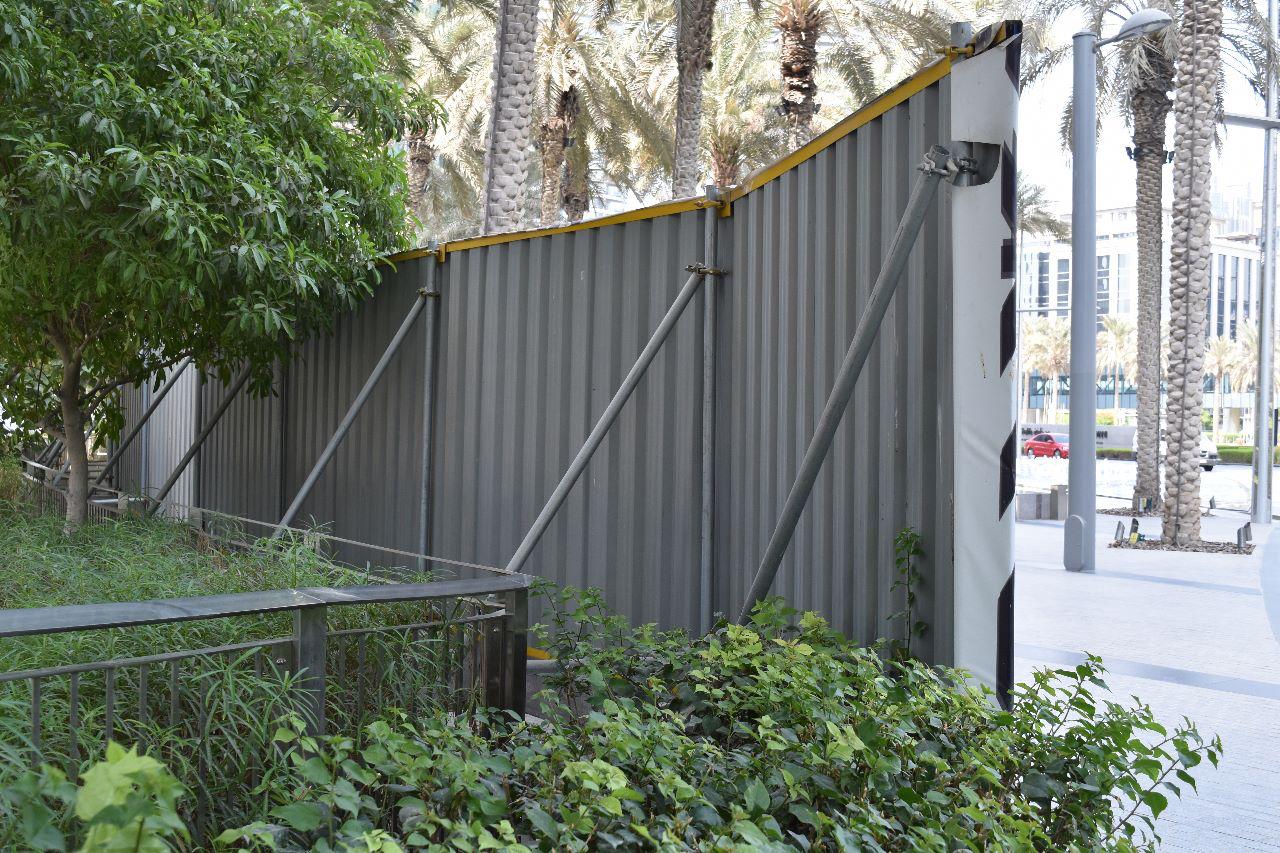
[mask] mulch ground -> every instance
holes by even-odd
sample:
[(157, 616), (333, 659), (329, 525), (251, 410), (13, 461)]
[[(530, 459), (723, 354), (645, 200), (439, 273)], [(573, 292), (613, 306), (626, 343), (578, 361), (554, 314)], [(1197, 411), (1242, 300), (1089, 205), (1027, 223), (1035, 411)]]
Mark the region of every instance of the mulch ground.
[(1243, 555), (1253, 554), (1254, 545), (1250, 543), (1245, 545), (1243, 550), (1239, 549), (1235, 543), (1208, 541), (1203, 540), (1185, 545), (1176, 545), (1160, 540), (1147, 540), (1131, 543), (1127, 540), (1117, 541), (1109, 543), (1109, 547), (1123, 549), (1175, 551), (1186, 552)]
[(1131, 509), (1122, 507), (1106, 507), (1097, 509), (1098, 514), (1106, 515), (1143, 518), (1146, 517), (1160, 517), (1162, 513), (1158, 510), (1142, 512), (1136, 512)]

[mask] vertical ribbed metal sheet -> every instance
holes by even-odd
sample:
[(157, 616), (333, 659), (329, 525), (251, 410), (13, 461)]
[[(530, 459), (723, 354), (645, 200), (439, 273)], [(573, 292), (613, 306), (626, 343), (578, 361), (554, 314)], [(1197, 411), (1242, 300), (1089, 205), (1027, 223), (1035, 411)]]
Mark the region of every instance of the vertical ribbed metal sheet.
[[(868, 297), (926, 149), (949, 140), (949, 81), (945, 77), (794, 168), (735, 202), (731, 218), (723, 220), (720, 261), (732, 271), (722, 286), (719, 343), (715, 607), (734, 614), (742, 603)], [(928, 555), (922, 567), (927, 578), (950, 562), (948, 459), (943, 458), (948, 383), (950, 264), (947, 187), (942, 189), (912, 254), (907, 273), (894, 298), (773, 589), (795, 607), (825, 612), (839, 630), (867, 642), (902, 628), (885, 620), (903, 606), (903, 591), (890, 589), (895, 581), (893, 538), (908, 524), (920, 533)], [(932, 583), (921, 587), (922, 618), (934, 626), (948, 620), (949, 594)]]
[[(203, 508), (259, 520), (275, 519), (280, 513), (281, 494), (280, 471), (285, 448), (280, 429), (280, 420), (283, 410), (278, 393), (268, 397), (255, 397), (243, 392), (235, 398), (200, 450), (193, 465), (197, 472), (192, 503)], [(213, 376), (206, 376), (201, 386), (201, 413), (208, 418), (221, 405), (227, 388)]]
[[(501, 564), (508, 560), (687, 277), (684, 266), (701, 261), (703, 212), (689, 213), (470, 250), (450, 256), (443, 267), (435, 455), (434, 526), (431, 550), (434, 555)], [(701, 296), (687, 310), (524, 569), (561, 584), (603, 587), (610, 602), (633, 619), (687, 627), (696, 624), (699, 539), (701, 392)]]
[[(417, 550), (420, 477), (422, 358), (423, 332), (421, 320), (413, 328), (297, 517), (297, 524), (318, 525), (334, 535), (405, 550)], [(419, 288), (424, 286), (429, 261), (419, 260), (384, 269), (374, 297), (336, 323), (332, 334), (307, 341), (286, 369), (284, 385), (285, 505), (291, 500), (415, 300)], [(284, 511), (281, 506), (268, 520), (277, 521)]]
[[(141, 433), (122, 458), (116, 477), (124, 490), (139, 494), (154, 494), (165, 482), (191, 444), (197, 431), (195, 422), (197, 386), (196, 371), (188, 366), (153, 414)], [(125, 390), (126, 429), (147, 408), (160, 382), (149, 388), (133, 386)], [(193, 502), (194, 470), (190, 467), (178, 478), (168, 498), (175, 503), (189, 505)]]

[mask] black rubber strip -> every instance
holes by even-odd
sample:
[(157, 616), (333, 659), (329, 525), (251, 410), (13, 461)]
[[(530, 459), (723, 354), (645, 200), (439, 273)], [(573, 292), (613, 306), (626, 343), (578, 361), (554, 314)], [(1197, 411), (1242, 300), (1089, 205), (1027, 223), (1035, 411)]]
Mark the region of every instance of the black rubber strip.
[(1016, 485), (1017, 443), (1017, 431), (1016, 426), (1010, 433), (1002, 449), (999, 460), (1000, 472), (998, 518), (1003, 518), (1014, 497)]
[(1015, 296), (1015, 290), (1011, 288), (1002, 306), (1000, 321), (1000, 369), (1001, 375), (1009, 368), (1016, 350), (1017, 340), (1017, 318)]
[(1007, 710), (1011, 705), (1011, 694), (1014, 678), (1014, 593), (1015, 571), (1011, 570), (1010, 574), (998, 597), (997, 607), (996, 693), (1001, 706)]

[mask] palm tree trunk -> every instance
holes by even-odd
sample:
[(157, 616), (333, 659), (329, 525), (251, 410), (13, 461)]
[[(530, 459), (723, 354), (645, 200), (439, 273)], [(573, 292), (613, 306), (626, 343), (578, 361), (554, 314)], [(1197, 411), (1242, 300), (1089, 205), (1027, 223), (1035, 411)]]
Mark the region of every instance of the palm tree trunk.
[(427, 185), (430, 174), (430, 168), (434, 153), (426, 133), (417, 133), (406, 139), (408, 190), (410, 211), (418, 221), (420, 226), (426, 224), (427, 216)]
[(817, 90), (816, 80), (817, 44), (826, 17), (819, 0), (786, 0), (778, 7), (777, 24), (780, 32), (782, 90), (781, 112), (787, 124), (789, 145), (794, 148), (804, 144), (810, 137), (812, 120), (817, 108), (815, 98)]
[(1120, 397), (1120, 392), (1121, 372), (1118, 366), (1114, 371), (1113, 404), (1113, 423), (1119, 426), (1120, 418), (1120, 407), (1119, 403)]
[(702, 112), (702, 90), (703, 76), (710, 63), (715, 0), (677, 0), (677, 33), (676, 56), (678, 74), (672, 192), (676, 198), (695, 195), (700, 174), (699, 161), (699, 146)]
[(562, 201), (565, 213), (570, 222), (577, 222), (581, 220), (589, 208), (590, 201), (588, 179), (589, 156), (585, 149), (586, 141), (580, 128), (581, 106), (576, 86), (571, 86), (565, 91), (573, 93), (572, 102), (567, 105), (566, 118), (566, 137), (572, 141), (573, 149), (566, 155), (564, 184)]
[(568, 132), (568, 114), (577, 95), (570, 87), (556, 98), (555, 107), (543, 121), (540, 130), (540, 139), (542, 170), (541, 209), (541, 221), (544, 226), (560, 220), (563, 201), (563, 181), (565, 166), (565, 155)]
[[(1171, 105), (1168, 94), (1172, 87), (1172, 69), (1157, 35), (1144, 40), (1141, 45), (1151, 73), (1132, 94), (1134, 158), (1136, 165), (1137, 299), (1137, 467), (1134, 496), (1138, 506), (1149, 500), (1154, 506), (1160, 502), (1159, 465), (1159, 430), (1160, 414), (1163, 221), (1163, 191), (1162, 174), (1165, 163), (1165, 124)], [(1170, 12), (1164, 0), (1157, 0), (1150, 5)]]
[(536, 80), (535, 48), (538, 19), (538, 0), (499, 0), (495, 39), (496, 43), (493, 78), (493, 93), (485, 162), (484, 210), (483, 229), (486, 234), (519, 227), (528, 175), (528, 150), (531, 142), (533, 97)]
[(1177, 71), (1177, 88), (1174, 105), (1175, 135), (1174, 193), (1170, 296), (1171, 319), (1166, 430), (1167, 454), (1163, 531), (1165, 540), (1180, 545), (1199, 540), (1201, 522), (1199, 448), (1202, 426), (1206, 299), (1208, 293), (1212, 214), (1210, 196), (1216, 113), (1215, 99), (1222, 18), (1222, 0), (1193, 0), (1184, 7)]

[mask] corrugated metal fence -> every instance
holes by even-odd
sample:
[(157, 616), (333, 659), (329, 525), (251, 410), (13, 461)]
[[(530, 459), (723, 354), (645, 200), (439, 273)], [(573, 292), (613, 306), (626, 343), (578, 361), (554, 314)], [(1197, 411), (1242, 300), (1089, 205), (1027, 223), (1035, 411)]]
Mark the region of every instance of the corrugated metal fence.
[[(407, 256), (386, 272), (375, 296), (281, 369), (275, 398), (237, 400), (200, 453), (191, 502), (214, 510), (277, 521), (422, 286), (439, 288), (428, 553), (501, 566), (517, 545), (683, 282), (687, 265), (700, 262), (728, 269), (727, 276), (707, 279), (524, 570), (564, 584), (601, 586), (614, 607), (631, 619), (694, 628), (699, 624), (704, 294), (713, 293), (716, 305), (713, 609), (732, 613), (740, 606), (906, 201), (921, 157), (930, 145), (951, 140), (951, 60), (942, 60), (731, 193), (728, 211), (694, 202), (677, 203), (569, 228), (461, 242)], [(864, 641), (899, 631), (886, 621), (903, 600), (894, 583), (893, 536), (907, 524), (921, 532), (926, 550), (920, 617), (936, 628), (923, 640), (926, 657), (951, 659), (952, 463), (952, 286), (950, 194), (944, 190), (928, 220), (774, 589), (797, 606), (823, 611), (841, 630)], [(298, 517), (347, 537), (408, 550), (419, 546), (425, 323), (420, 319)], [(194, 430), (153, 424), (143, 445), (180, 456)], [(157, 470), (143, 478), (137, 453), (121, 465), (122, 486), (139, 489), (164, 478)], [(216, 407), (224, 389), (208, 381), (200, 393), (204, 412)], [(703, 252), (707, 216), (715, 220), (717, 256)]]

